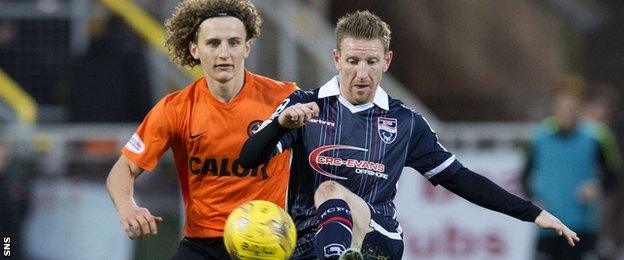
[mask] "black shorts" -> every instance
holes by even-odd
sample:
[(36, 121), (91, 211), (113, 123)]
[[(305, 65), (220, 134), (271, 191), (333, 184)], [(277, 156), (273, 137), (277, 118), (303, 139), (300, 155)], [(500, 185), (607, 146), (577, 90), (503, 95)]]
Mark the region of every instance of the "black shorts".
[(197, 260), (202, 260), (206, 259), (215, 260), (230, 259), (230, 258), (224, 246), (223, 237), (217, 238), (183, 238), (179, 245), (177, 253), (170, 259), (175, 260), (182, 260), (186, 259)]
[(363, 242), (361, 251), (363, 254), (365, 259), (401, 259), (404, 250), (403, 235), (400, 227), (396, 228), (381, 214), (370, 207), (371, 215), (370, 227), (374, 230), (366, 235)]

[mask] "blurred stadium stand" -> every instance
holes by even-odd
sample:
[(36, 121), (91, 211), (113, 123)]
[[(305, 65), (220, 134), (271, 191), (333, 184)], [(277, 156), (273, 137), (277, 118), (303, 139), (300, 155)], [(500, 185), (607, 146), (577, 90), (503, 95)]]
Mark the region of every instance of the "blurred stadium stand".
[[(143, 115), (127, 116), (142, 97), (147, 108), (165, 94), (184, 86), (199, 74), (178, 68), (169, 62), (158, 40), (149, 39), (146, 35), (160, 35), (162, 28), (149, 27), (149, 23), (163, 24), (177, 0), (98, 1), (76, 0), (0, 0), (0, 67), (35, 103), (29, 108), (27, 97), (7, 96), (10, 87), (0, 79), (0, 142), (8, 146), (8, 164), (22, 166), (14, 168), (0, 166), (0, 180), (8, 184), (8, 202), (28, 204), (28, 210), (17, 210), (4, 204), (0, 212), (14, 212), (25, 224), (21, 230), (9, 230), (9, 234), (23, 242), (19, 252), (25, 259), (158, 259), (170, 256), (177, 247), (181, 222), (177, 177), (168, 154), (153, 174), (145, 174), (139, 179), (135, 193), (142, 204), (164, 217), (159, 236), (135, 243), (126, 240), (103, 185), (106, 175)], [(394, 61), (382, 84), (390, 94), (425, 114), (447, 148), (458, 154), (480, 153), (489, 155), (508, 154), (521, 158), (523, 144), (529, 137), (532, 124), (547, 114), (549, 90), (564, 72), (583, 72), (592, 80), (606, 81), (620, 89), (624, 88), (624, 64), (621, 53), (624, 48), (622, 4), (617, 1), (580, 0), (518, 1), (513, 0), (497, 1), (406, 1), (338, 0), (253, 0), (264, 18), (262, 36), (255, 43), (246, 65), (253, 71), (280, 79), (297, 82), (301, 88), (317, 87), (335, 73), (330, 53), (335, 46), (332, 25), (338, 16), (355, 9), (371, 9), (389, 21), (393, 34)], [(101, 60), (94, 59), (92, 64), (80, 63), (97, 42), (97, 36), (112, 18), (121, 21), (110, 33), (122, 44), (105, 58), (118, 59), (129, 50), (146, 62), (128, 77), (141, 77), (141, 88), (123, 87), (117, 92), (94, 92), (88, 82), (81, 84), (76, 97), (75, 67), (96, 74), (108, 69)], [(90, 95), (87, 99), (107, 111), (95, 113), (88, 123), (72, 123), (73, 114), (93, 111), (73, 105), (82, 95)], [(22, 119), (25, 110), (38, 117), (33, 125)], [(624, 125), (621, 119), (614, 121), (616, 135), (622, 136)], [(621, 101), (613, 117), (624, 118)], [(98, 83), (113, 87), (121, 84), (119, 80)], [(138, 23), (129, 19), (138, 15), (148, 20)], [(488, 259), (488, 255), (480, 254), (468, 259)], [(514, 171), (504, 179), (515, 183)], [(104, 112), (117, 114), (106, 118)]]

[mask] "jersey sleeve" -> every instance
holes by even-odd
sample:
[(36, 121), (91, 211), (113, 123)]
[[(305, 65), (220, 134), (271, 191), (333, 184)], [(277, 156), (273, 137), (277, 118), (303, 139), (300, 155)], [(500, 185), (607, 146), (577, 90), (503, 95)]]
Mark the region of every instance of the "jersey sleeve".
[(411, 138), (408, 149), (405, 165), (414, 169), (427, 178), (432, 184), (437, 185), (445, 177), (456, 172), (463, 167), (456, 159), (454, 155), (447, 151), (438, 141), (437, 136), (423, 117), (415, 113), (412, 113)]
[[(263, 122), (263, 124), (259, 127), (258, 131), (262, 129), (273, 121), (278, 120), (278, 118), (285, 109), (289, 107), (298, 103), (304, 103), (304, 91), (297, 90), (292, 93), (285, 99), (279, 105), (269, 119)], [(298, 135), (296, 130), (289, 132), (281, 137), (275, 149), (275, 153), (280, 153), (287, 149), (291, 148)]]
[(141, 168), (147, 171), (153, 171), (162, 155), (169, 147), (169, 142), (172, 135), (171, 125), (166, 114), (164, 98), (154, 106), (144, 119), (130, 139), (122, 149), (122, 153)]

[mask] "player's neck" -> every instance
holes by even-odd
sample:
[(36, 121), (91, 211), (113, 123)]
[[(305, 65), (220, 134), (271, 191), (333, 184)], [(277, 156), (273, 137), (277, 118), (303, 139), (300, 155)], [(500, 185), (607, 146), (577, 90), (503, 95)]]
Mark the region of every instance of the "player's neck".
[(228, 103), (239, 93), (243, 86), (244, 82), (244, 74), (246, 74), (242, 72), (235, 76), (229, 81), (225, 82), (220, 82), (205, 76), (207, 83), (208, 89), (215, 98), (219, 101), (223, 103)]

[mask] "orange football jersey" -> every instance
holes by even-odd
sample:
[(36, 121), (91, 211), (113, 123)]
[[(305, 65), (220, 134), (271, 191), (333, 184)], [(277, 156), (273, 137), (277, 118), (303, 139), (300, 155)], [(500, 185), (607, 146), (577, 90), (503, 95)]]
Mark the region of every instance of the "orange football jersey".
[(176, 167), (179, 176), (185, 211), (184, 236), (197, 238), (216, 237), (222, 236), (224, 223), (230, 212), (243, 202), (256, 199), (268, 200), (284, 208), (290, 167), (290, 153), (286, 152), (275, 157), (268, 163), (253, 169), (243, 169), (238, 163), (237, 159), (242, 146), (254, 129), (267, 119), (280, 103), (284, 99), (297, 88), (295, 84), (280, 82), (245, 71), (245, 83), (239, 93), (228, 103), (219, 102), (208, 90), (206, 80), (202, 77), (180, 91), (167, 95), (154, 106), (122, 150), (123, 154), (144, 170), (152, 171), (165, 151), (172, 148)]

